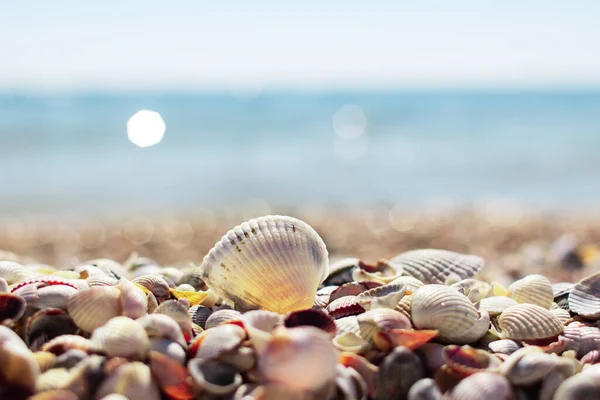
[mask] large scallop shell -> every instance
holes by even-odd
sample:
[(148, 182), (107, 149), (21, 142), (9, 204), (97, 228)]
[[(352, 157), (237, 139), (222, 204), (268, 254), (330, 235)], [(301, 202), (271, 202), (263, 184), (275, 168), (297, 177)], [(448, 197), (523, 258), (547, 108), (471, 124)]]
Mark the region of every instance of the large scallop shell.
[(559, 319), (552, 313), (548, 310), (537, 305), (524, 303), (512, 306), (506, 309), (497, 319), (499, 328), (500, 337), (504, 339), (523, 340), (531, 340), (549, 338), (559, 335), (563, 330), (563, 326)]
[(516, 281), (511, 284), (508, 289), (508, 297), (512, 298), (518, 303), (528, 303), (537, 305), (544, 308), (549, 309), (553, 302), (554, 296), (552, 286), (548, 279), (541, 275), (533, 274)]
[(318, 286), (328, 275), (328, 255), (324, 242), (312, 227), (298, 219), (282, 216), (265, 216), (245, 222), (229, 231), (210, 251), (200, 267), (203, 280), (220, 296), (233, 302), (239, 310), (265, 309), (283, 314), (288, 312), (312, 307)]
[(394, 258), (389, 262), (393, 265), (400, 265), (403, 269), (404, 273), (412, 276), (427, 284), (431, 283), (438, 284), (445, 284), (448, 277), (457, 276), (461, 279), (470, 278), (479, 272), (484, 265), (484, 261), (481, 257), (444, 250), (432, 249), (420, 249), (402, 253)]
[(578, 282), (571, 290), (568, 300), (569, 307), (571, 311), (586, 318), (595, 319), (600, 319), (600, 271)]
[(471, 343), (482, 337), (489, 328), (489, 316), (486, 311), (479, 312), (468, 298), (456, 290), (446, 286), (433, 284), (420, 287), (413, 295), (411, 306), (411, 318), (416, 328), (423, 329), (435, 329), (439, 331), (439, 339), (443, 341), (458, 344), (466, 344)]

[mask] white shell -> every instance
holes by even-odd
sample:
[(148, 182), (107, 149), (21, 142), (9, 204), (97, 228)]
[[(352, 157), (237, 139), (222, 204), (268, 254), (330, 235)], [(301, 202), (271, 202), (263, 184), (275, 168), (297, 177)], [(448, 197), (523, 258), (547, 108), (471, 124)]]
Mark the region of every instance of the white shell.
[(96, 286), (84, 291), (79, 292), (71, 296), (68, 301), (68, 312), (78, 327), (86, 331), (92, 332), (97, 328), (103, 325), (112, 318), (120, 314), (120, 291), (116, 288), (109, 286)]
[(589, 352), (593, 350), (600, 349), (600, 328), (593, 326), (588, 326), (578, 323), (573, 323), (565, 327), (561, 336), (566, 342), (566, 349), (575, 351), (579, 359)]
[(121, 394), (130, 399), (159, 400), (161, 398), (160, 391), (156, 382), (152, 375), (149, 366), (137, 361), (122, 365), (102, 382), (96, 394), (96, 398), (101, 398), (112, 393)]
[(563, 330), (563, 326), (556, 316), (548, 310), (537, 305), (524, 303), (515, 305), (508, 308), (497, 318), (500, 331), (500, 337), (504, 339), (523, 340), (530, 340), (548, 338), (559, 335)]
[(509, 307), (518, 304), (515, 300), (508, 297), (502, 296), (492, 296), (481, 300), (479, 307), (480, 310), (484, 310), (488, 312), (490, 316), (495, 316), (500, 314)]
[(600, 319), (600, 271), (588, 277), (583, 279), (575, 285), (572, 289), (568, 299), (570, 310), (577, 314), (590, 319)]
[(103, 326), (95, 330), (91, 337), (92, 342), (104, 351), (111, 357), (123, 357), (138, 360), (144, 358), (150, 346), (149, 340), (145, 330), (140, 323), (129, 318), (120, 316), (110, 320)]
[(393, 266), (400, 265), (405, 273), (414, 277), (426, 283), (444, 284), (449, 277), (456, 276), (460, 279), (464, 279), (471, 278), (482, 269), (484, 265), (484, 261), (481, 257), (444, 250), (432, 249), (422, 249), (418, 250), (414, 250), (403, 253), (389, 261)]
[(501, 375), (489, 372), (481, 372), (469, 376), (461, 381), (451, 392), (447, 399), (458, 400), (470, 400), (493, 399), (507, 399), (511, 398), (512, 392), (512, 387), (509, 381)]
[(443, 341), (458, 344), (466, 344), (471, 343), (482, 337), (488, 331), (490, 322), (488, 313), (482, 310), (481, 315), (468, 298), (456, 290), (446, 286), (433, 284), (420, 287), (413, 295), (411, 309), (411, 317), (416, 329), (439, 329), (439, 339)]
[(553, 302), (554, 296), (552, 286), (548, 279), (541, 275), (533, 274), (535, 275), (529, 275), (512, 283), (508, 289), (508, 297), (512, 298), (518, 303), (528, 303), (537, 305), (544, 308), (549, 309)]
[(328, 255), (323, 239), (307, 224), (294, 218), (282, 216), (266, 216), (245, 222), (229, 231), (210, 251), (200, 267), (202, 278), (218, 295), (233, 302), (239, 310), (265, 309), (283, 314), (292, 311), (312, 307), (318, 286), (328, 276)]

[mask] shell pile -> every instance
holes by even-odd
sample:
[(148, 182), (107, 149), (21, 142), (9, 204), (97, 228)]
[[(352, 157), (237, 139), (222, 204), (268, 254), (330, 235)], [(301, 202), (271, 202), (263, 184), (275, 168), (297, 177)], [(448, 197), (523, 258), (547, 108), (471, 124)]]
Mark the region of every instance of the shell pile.
[(91, 260), (68, 269), (0, 260), (0, 399), (74, 400), (81, 399), (127, 400), (192, 399), (410, 399), (569, 399), (600, 398), (600, 272), (575, 283), (552, 283), (542, 275), (529, 275), (506, 286), (477, 279), (485, 261), (477, 256), (436, 249), (416, 249), (373, 264), (346, 257), (330, 265), (325, 243), (309, 225), (291, 217), (267, 216), (248, 221), (227, 232), (197, 267), (179, 268), (165, 267), (135, 255), (122, 264), (106, 259)]

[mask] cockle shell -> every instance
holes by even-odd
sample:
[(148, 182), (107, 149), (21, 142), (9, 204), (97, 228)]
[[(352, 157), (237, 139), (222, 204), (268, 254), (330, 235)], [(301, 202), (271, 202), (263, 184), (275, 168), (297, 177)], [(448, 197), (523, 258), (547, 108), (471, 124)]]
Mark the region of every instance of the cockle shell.
[(434, 380), (430, 378), (424, 378), (419, 380), (413, 384), (408, 392), (407, 396), (407, 400), (440, 400), (442, 397), (442, 395)]
[(77, 326), (85, 331), (92, 332), (97, 328), (103, 325), (112, 318), (120, 314), (120, 291), (116, 288), (108, 286), (96, 286), (84, 291), (79, 292), (71, 296), (68, 301), (68, 310), (69, 314), (73, 319)]
[(196, 350), (195, 358), (210, 359), (217, 358), (223, 354), (231, 351), (240, 346), (242, 342), (246, 337), (246, 333), (243, 328), (236, 325), (226, 324), (202, 332), (200, 336), (197, 337), (192, 345)]
[(600, 365), (597, 364), (585, 369), (579, 374), (570, 377), (561, 383), (555, 392), (553, 398), (555, 400), (569, 400), (592, 399), (596, 399), (600, 397)]
[(229, 321), (242, 319), (242, 315), (239, 311), (228, 309), (218, 310), (213, 312), (207, 319), (205, 323), (205, 329), (210, 329)]
[(474, 400), (489, 399), (508, 400), (513, 397), (513, 390), (509, 381), (501, 375), (489, 372), (481, 372), (472, 375), (461, 381), (450, 393), (446, 398), (450, 400)]
[(495, 353), (507, 354), (507, 355), (511, 354), (520, 348), (519, 344), (513, 340), (507, 339), (503, 339), (495, 341), (488, 344), (488, 348)]
[(378, 260), (376, 264), (374, 265), (367, 264), (363, 262), (359, 262), (359, 268), (353, 270), (352, 277), (354, 281), (361, 282), (377, 282), (383, 284), (387, 284), (391, 282), (402, 275), (402, 268), (398, 266), (393, 266), (386, 260)]
[(326, 309), (330, 316), (335, 319), (353, 315), (360, 314), (366, 310), (358, 303), (358, 296), (345, 296), (334, 300), (328, 305)]
[(348, 258), (343, 258), (331, 263), (329, 267), (329, 273), (327, 277), (323, 283), (325, 285), (341, 285), (348, 282), (352, 281), (352, 274), (353, 270), (357, 268), (360, 260), (358, 258), (350, 257), (346, 257)]
[(396, 284), (400, 285), (404, 285), (406, 294), (411, 294), (419, 288), (425, 284), (416, 278), (411, 276), (400, 276), (388, 284), (392, 285)]
[(352, 331), (350, 331), (336, 336), (333, 340), (333, 344), (335, 348), (343, 352), (347, 352), (359, 354), (363, 353), (371, 347), (371, 343)]
[(551, 313), (555, 315), (563, 324), (567, 323), (571, 318), (571, 317), (570, 313), (566, 310), (561, 308), (552, 308), (554, 309), (550, 309)]
[(26, 280), (35, 276), (36, 274), (32, 271), (22, 265), (15, 262), (9, 261), (0, 261), (0, 278), (3, 278), (9, 285)]
[(178, 323), (169, 316), (162, 314), (148, 314), (136, 320), (144, 329), (149, 338), (159, 338), (168, 339), (178, 343), (184, 348), (186, 344), (182, 331)]
[(487, 311), (491, 317), (498, 315), (505, 311), (505, 310), (511, 306), (518, 304), (514, 299), (508, 297), (502, 296), (492, 296), (481, 300), (479, 305), (479, 309)]
[(534, 304), (544, 308), (549, 309), (553, 302), (554, 296), (552, 286), (548, 279), (542, 275), (534, 274), (525, 277), (512, 283), (508, 288), (508, 297), (512, 298), (518, 303), (525, 303)]
[(548, 310), (537, 305), (524, 303), (512, 306), (506, 309), (497, 319), (500, 337), (504, 339), (523, 340), (529, 340), (549, 338), (559, 335), (563, 330), (563, 326), (556, 316)]
[(395, 266), (401, 266), (405, 274), (412, 276), (427, 284), (431, 283), (438, 284), (444, 284), (449, 277), (454, 275), (462, 279), (471, 278), (481, 270), (484, 265), (484, 261), (481, 257), (444, 250), (432, 249), (421, 249), (404, 252), (392, 259), (390, 263)]
[(534, 346), (530, 346), (518, 350), (510, 355), (500, 366), (500, 373), (508, 378), (514, 385), (526, 385), (534, 383), (540, 380), (554, 369), (558, 363), (558, 357), (543, 352), (540, 348)]
[(403, 285), (395, 284), (388, 284), (368, 290), (359, 294), (356, 298), (357, 303), (361, 305), (365, 310), (369, 310), (379, 308), (387, 308), (394, 309), (404, 295), (405, 289)]
[(190, 316), (187, 311), (186, 307), (178, 301), (174, 300), (167, 300), (162, 303), (158, 306), (154, 312), (154, 314), (163, 314), (168, 316), (174, 320), (180, 327), (185, 339), (188, 340), (192, 337), (192, 321)]
[(62, 335), (76, 334), (77, 327), (70, 316), (66, 314), (63, 310), (47, 308), (47, 309), (40, 310), (30, 317), (27, 322), (25, 328), (25, 338), (28, 345), (33, 351), (37, 351), (47, 342)]
[(33, 393), (36, 381), (40, 374), (39, 366), (33, 355), (18, 335), (9, 328), (0, 325), (0, 360), (1, 370), (0, 377), (2, 381), (2, 389), (7, 389), (14, 386), (23, 391), (23, 397)]
[(287, 315), (284, 321), (284, 325), (289, 328), (300, 326), (313, 326), (329, 333), (334, 336), (337, 330), (334, 319), (325, 312), (321, 310), (313, 309), (307, 309), (293, 312)]
[(162, 276), (156, 275), (145, 275), (134, 278), (132, 282), (141, 286), (152, 293), (156, 298), (159, 304), (170, 297), (170, 288), (168, 282)]
[(37, 289), (37, 298), (33, 301), (28, 302), (28, 305), (37, 308), (54, 308), (67, 309), (69, 299), (73, 294), (77, 293), (77, 289), (66, 285), (52, 285), (43, 287)]
[(122, 278), (116, 287), (121, 291), (120, 301), (121, 311), (122, 315), (134, 319), (144, 316), (148, 313), (148, 303), (146, 295), (140, 288), (125, 278)]
[(575, 351), (579, 359), (589, 352), (593, 350), (600, 349), (600, 329), (595, 326), (587, 326), (576, 322), (565, 327), (561, 336), (566, 342), (566, 349)]
[(188, 313), (192, 319), (193, 323), (198, 325), (203, 329), (205, 329), (207, 320), (212, 313), (211, 309), (202, 305), (196, 305), (198, 306), (193, 306), (188, 309)]
[(600, 319), (600, 271), (578, 282), (571, 290), (568, 300), (570, 310), (575, 313), (589, 319)]
[(141, 362), (135, 361), (136, 362), (127, 363), (121, 366), (103, 381), (98, 389), (96, 396), (100, 398), (111, 393), (121, 394), (130, 399), (159, 400), (161, 398), (159, 389), (152, 375), (149, 367)]
[(15, 320), (15, 321), (22, 317), (25, 311), (26, 305), (25, 300), (21, 297), (15, 294), (11, 293), (0, 293), (0, 323), (6, 319)]
[(376, 381), (377, 381), (376, 394), (375, 399), (393, 399), (404, 398), (412, 385), (420, 379), (425, 378), (425, 369), (419, 357), (412, 351), (404, 347), (398, 346), (388, 355), (384, 359), (379, 368)]
[(245, 222), (229, 231), (213, 248), (204, 259), (200, 268), (203, 280), (220, 296), (233, 302), (237, 308), (244, 311), (261, 308), (284, 314), (288, 312), (311, 307), (318, 287), (328, 274), (328, 255), (324, 242), (312, 227), (298, 219), (282, 216), (266, 216)]
[(104, 351), (111, 357), (121, 357), (128, 358), (132, 360), (139, 360), (144, 358), (149, 348), (149, 340), (144, 328), (140, 323), (127, 317), (120, 316), (111, 319), (104, 325), (96, 329), (91, 336), (91, 341)]
[(454, 289), (441, 285), (431, 284), (419, 288), (413, 295), (411, 306), (411, 318), (416, 328), (421, 329), (435, 329), (439, 331), (439, 339), (443, 341), (458, 344), (466, 344), (474, 342), (485, 334), (489, 328), (489, 315), (484, 311), (479, 312), (468, 298)]
[(461, 375), (465, 376), (484, 371), (493, 372), (499, 367), (500, 361), (497, 357), (483, 350), (479, 350), (466, 345), (464, 346), (450, 345), (445, 347), (442, 354), (446, 364), (453, 370)]

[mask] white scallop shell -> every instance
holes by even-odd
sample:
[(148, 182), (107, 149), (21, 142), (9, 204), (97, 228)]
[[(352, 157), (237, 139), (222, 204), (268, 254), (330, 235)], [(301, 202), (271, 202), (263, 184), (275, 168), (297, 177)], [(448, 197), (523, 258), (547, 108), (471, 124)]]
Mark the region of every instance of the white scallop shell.
[(481, 372), (469, 376), (461, 381), (451, 392), (447, 398), (454, 400), (470, 400), (493, 399), (508, 399), (512, 397), (513, 390), (509, 381), (501, 375), (489, 372)]
[(458, 344), (466, 344), (471, 343), (482, 337), (489, 330), (489, 315), (484, 310), (480, 314), (468, 298), (454, 289), (442, 285), (432, 284), (421, 287), (412, 295), (411, 316), (413, 323), (417, 329), (436, 329), (440, 332), (438, 338), (443, 341)]
[(548, 338), (559, 335), (563, 330), (563, 326), (559, 319), (552, 313), (548, 310), (539, 306), (532, 304), (525, 303), (512, 306), (506, 309), (497, 319), (499, 328), (500, 337), (504, 339), (523, 340), (530, 340)]
[(122, 365), (117, 369), (101, 383), (95, 397), (99, 399), (110, 394), (121, 394), (130, 399), (159, 400), (161, 396), (158, 385), (152, 375), (149, 366), (137, 361)]
[(145, 330), (140, 323), (127, 317), (119, 316), (110, 320), (104, 325), (96, 329), (93, 333), (91, 337), (92, 342), (104, 351), (111, 357), (123, 357), (138, 360), (144, 358), (150, 346), (149, 340)]
[(312, 307), (318, 286), (328, 275), (328, 254), (323, 240), (308, 224), (294, 218), (282, 216), (266, 216), (245, 222), (229, 231), (210, 251), (200, 267), (202, 278), (218, 295), (233, 302), (239, 310), (265, 309), (283, 314), (292, 311)]
[(502, 339), (500, 340), (494, 341), (488, 344), (488, 348), (494, 353), (498, 353), (505, 354), (509, 355), (518, 350), (521, 346), (516, 342), (512, 340), (508, 339)]
[(409, 276), (400, 276), (389, 283), (390, 285), (394, 284), (405, 285), (405, 291), (407, 294), (411, 294), (419, 288), (425, 284), (416, 278)]
[(479, 307), (480, 310), (484, 310), (488, 312), (490, 316), (495, 316), (500, 314), (509, 307), (518, 304), (515, 300), (508, 297), (502, 296), (492, 296), (481, 300)]
[(97, 328), (103, 325), (112, 318), (120, 314), (120, 292), (117, 288), (109, 286), (96, 286), (84, 291), (81, 291), (71, 296), (68, 301), (68, 311), (77, 326), (85, 331), (92, 332)]
[(414, 250), (403, 253), (390, 260), (391, 265), (399, 265), (403, 268), (404, 273), (414, 277), (427, 284), (431, 283), (440, 284), (444, 284), (449, 277), (453, 276), (457, 276), (461, 279), (471, 278), (481, 270), (484, 265), (484, 261), (481, 257), (444, 250), (432, 249), (422, 249), (418, 250)]
[(590, 319), (600, 319), (600, 271), (579, 281), (571, 290), (568, 300), (570, 310), (577, 314)]
[(512, 298), (518, 303), (527, 303), (534, 304), (547, 309), (551, 307), (554, 297), (552, 286), (548, 279), (541, 275), (533, 274), (516, 281), (511, 284), (508, 289), (508, 297)]
[(566, 310), (561, 308), (553, 308), (549, 311), (553, 314), (564, 324), (568, 322), (571, 318), (571, 317), (570, 313)]

